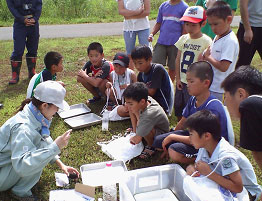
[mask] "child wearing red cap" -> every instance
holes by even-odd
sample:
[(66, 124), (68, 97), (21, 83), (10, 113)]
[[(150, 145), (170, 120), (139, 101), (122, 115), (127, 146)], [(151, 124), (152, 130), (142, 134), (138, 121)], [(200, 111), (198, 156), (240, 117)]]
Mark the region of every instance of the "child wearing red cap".
[(205, 11), (202, 7), (198, 6), (194, 6), (187, 8), (183, 16), (179, 21), (184, 21), (185, 29), (187, 34), (181, 36), (175, 44), (178, 50), (176, 61), (176, 83), (175, 102), (174, 106), (175, 110), (175, 115), (181, 120), (183, 110), (186, 105), (188, 100), (190, 96), (187, 90), (187, 82), (186, 77), (187, 67), (194, 62), (198, 61), (198, 58), (203, 52), (212, 42), (211, 38), (201, 32), (201, 28), (206, 25), (206, 18)]

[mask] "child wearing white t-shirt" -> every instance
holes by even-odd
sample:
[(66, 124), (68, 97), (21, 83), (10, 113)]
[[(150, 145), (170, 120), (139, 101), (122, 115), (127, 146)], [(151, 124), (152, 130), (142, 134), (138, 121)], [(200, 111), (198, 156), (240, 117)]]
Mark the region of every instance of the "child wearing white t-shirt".
[(226, 3), (222, 1), (216, 1), (212, 7), (208, 9), (206, 13), (207, 15), (208, 22), (211, 26), (212, 30), (216, 35), (210, 47), (206, 49), (203, 55), (203, 59), (209, 62), (212, 66), (214, 73), (214, 77), (213, 82), (210, 88), (210, 91), (212, 95), (216, 96), (219, 100), (223, 101), (223, 97), (224, 91), (220, 86), (222, 82), (230, 73), (234, 71), (236, 63), (238, 58), (239, 50), (239, 45), (237, 37), (231, 29), (230, 26), (233, 18), (232, 13), (230, 6)]

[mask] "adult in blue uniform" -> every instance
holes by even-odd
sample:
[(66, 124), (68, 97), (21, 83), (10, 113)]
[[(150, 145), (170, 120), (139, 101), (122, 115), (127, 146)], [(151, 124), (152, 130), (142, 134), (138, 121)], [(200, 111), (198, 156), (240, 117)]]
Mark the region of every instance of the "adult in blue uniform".
[(16, 84), (19, 80), (20, 69), (22, 64), (22, 57), (26, 46), (27, 50), (26, 59), (28, 70), (28, 77), (32, 78), (35, 73), (36, 60), (39, 40), (39, 25), (38, 21), (41, 14), (42, 6), (42, 0), (6, 0), (8, 8), (14, 17), (13, 31), (14, 49), (10, 59), (11, 60), (12, 74), (12, 78), (9, 82), (9, 84)]

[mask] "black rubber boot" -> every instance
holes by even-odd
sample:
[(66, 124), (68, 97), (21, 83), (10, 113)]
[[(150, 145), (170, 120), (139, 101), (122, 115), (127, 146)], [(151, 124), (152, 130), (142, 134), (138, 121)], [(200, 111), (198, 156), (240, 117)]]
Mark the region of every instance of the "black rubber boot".
[(30, 79), (36, 74), (35, 71), (37, 57), (26, 57), (26, 59), (28, 70), (28, 78)]
[(12, 74), (12, 78), (9, 82), (10, 86), (12, 84), (17, 84), (19, 80), (19, 76), (22, 63), (22, 61), (12, 61), (11, 59)]

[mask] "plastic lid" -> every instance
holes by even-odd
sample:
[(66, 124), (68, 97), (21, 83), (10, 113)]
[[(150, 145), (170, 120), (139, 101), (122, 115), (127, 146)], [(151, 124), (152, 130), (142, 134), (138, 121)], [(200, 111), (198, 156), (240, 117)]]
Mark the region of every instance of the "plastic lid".
[(106, 167), (112, 167), (112, 163), (106, 163)]

